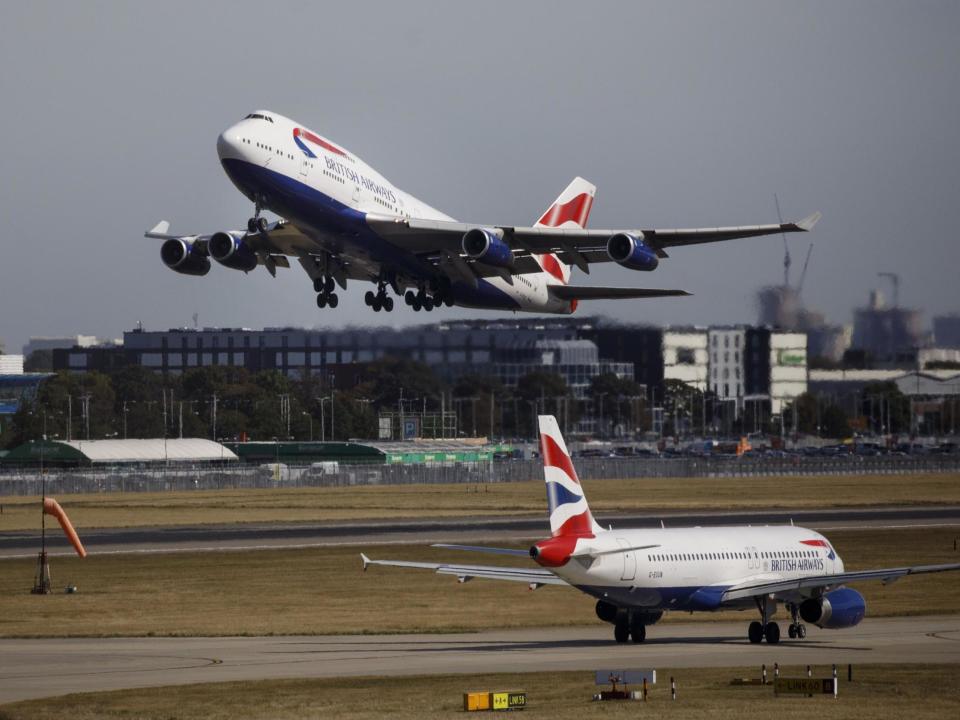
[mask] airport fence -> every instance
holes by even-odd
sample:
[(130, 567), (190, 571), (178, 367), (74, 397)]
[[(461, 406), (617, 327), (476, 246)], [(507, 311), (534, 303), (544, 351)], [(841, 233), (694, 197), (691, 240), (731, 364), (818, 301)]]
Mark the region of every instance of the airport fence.
[[(36, 470), (8, 471), (0, 474), (0, 496), (40, 495), (43, 487), (48, 495), (81, 493), (144, 492), (259, 488), (310, 487), (340, 487), (374, 485), (464, 483), (477, 484), (542, 480), (542, 465), (538, 459), (485, 462), (406, 465), (340, 465), (334, 469), (307, 465), (249, 466), (174, 465), (133, 468), (100, 468), (48, 469), (42, 478)], [(628, 457), (576, 458), (576, 468), (581, 480), (594, 480), (649, 477), (658, 478), (833, 475), (932, 473), (960, 473), (960, 454), (935, 456), (876, 457), (840, 456), (834, 458), (791, 456), (780, 458), (691, 457), (669, 458)]]

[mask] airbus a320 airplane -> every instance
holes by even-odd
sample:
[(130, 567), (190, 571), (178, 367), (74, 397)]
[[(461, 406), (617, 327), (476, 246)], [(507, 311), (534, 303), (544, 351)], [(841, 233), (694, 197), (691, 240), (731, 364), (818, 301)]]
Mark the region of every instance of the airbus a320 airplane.
[[(591, 263), (614, 262), (632, 270), (653, 271), (669, 247), (778, 233), (810, 230), (819, 218), (818, 212), (798, 223), (695, 229), (585, 230), (597, 188), (577, 177), (532, 227), (460, 223), (396, 187), (353, 153), (281, 115), (264, 110), (251, 113), (218, 136), (217, 149), (224, 171), (240, 191), (255, 204), (246, 230), (184, 235), (170, 235), (168, 221), (159, 222), (145, 237), (164, 240), (160, 257), (169, 268), (188, 275), (207, 275), (211, 258), (228, 268), (249, 272), (261, 264), (275, 277), (277, 267), (289, 267), (289, 257), (295, 257), (313, 281), (318, 307), (337, 307), (336, 284), (346, 290), (349, 279), (374, 283), (377, 290), (365, 293), (366, 304), (376, 311), (394, 309), (388, 287), (415, 310), (430, 310), (440, 305), (565, 314), (573, 313), (579, 300), (653, 297), (687, 295), (683, 290), (569, 286), (572, 265), (588, 273)], [(284, 219), (272, 223), (260, 214), (267, 209)]]
[(535, 543), (529, 551), (456, 545), (434, 545), (446, 548), (531, 557), (542, 568), (464, 565), (399, 561), (373, 560), (362, 554), (364, 571), (371, 564), (427, 569), (466, 580), (478, 578), (524, 582), (534, 589), (546, 584), (569, 585), (597, 598), (596, 613), (601, 620), (614, 624), (616, 642), (643, 642), (647, 626), (656, 623), (666, 611), (714, 611), (718, 609), (756, 607), (761, 617), (749, 625), (748, 636), (751, 643), (779, 643), (780, 626), (771, 619), (782, 602), (790, 612), (789, 637), (804, 638), (807, 631), (801, 620), (829, 629), (853, 627), (863, 619), (866, 609), (864, 597), (845, 584), (878, 579), (887, 584), (904, 575), (959, 570), (960, 564), (927, 565), (848, 572), (829, 540), (815, 531), (796, 526), (722, 527), (605, 530), (595, 522), (554, 416), (539, 416), (540, 446), (543, 459), (552, 538)]

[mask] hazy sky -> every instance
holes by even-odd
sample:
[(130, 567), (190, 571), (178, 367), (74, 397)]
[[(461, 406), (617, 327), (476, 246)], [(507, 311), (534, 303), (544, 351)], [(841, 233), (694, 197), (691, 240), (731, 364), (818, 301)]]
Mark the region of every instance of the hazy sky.
[[(809, 305), (836, 322), (850, 322), (852, 306), (863, 304), (879, 270), (900, 272), (902, 302), (934, 314), (960, 310), (956, 216), (960, 187), (960, 5), (954, 2), (497, 2), (269, 2), (0, 2), (0, 216), (4, 224), (0, 270), (0, 339), (15, 353), (30, 335), (93, 334), (114, 338), (140, 321), (149, 329), (191, 325), (194, 311), (206, 326), (407, 324), (483, 314), (461, 309), (417, 314), (401, 303), (392, 315), (375, 314), (362, 304), (363, 288), (353, 285), (336, 310), (317, 310), (311, 285), (298, 265), (272, 279), (262, 267), (248, 276), (216, 265), (204, 279), (178, 275), (161, 265), (158, 243), (141, 235), (162, 218), (176, 231), (203, 232), (243, 227), (252, 209), (222, 173), (214, 147), (218, 133), (256, 107), (273, 109), (335, 140), (380, 170), (390, 181), (465, 222), (530, 224), (577, 173), (600, 187), (591, 218), (593, 227), (732, 225), (776, 221), (773, 193), (778, 192), (785, 220), (823, 211), (815, 233), (791, 240), (796, 278), (809, 240), (816, 242), (803, 293)], [(579, 312), (654, 323), (729, 323), (754, 321), (753, 291), (782, 277), (783, 240), (775, 236), (678, 250), (653, 273), (637, 273), (615, 266), (595, 267), (589, 278), (575, 270), (575, 282), (684, 288), (692, 298), (583, 303)]]

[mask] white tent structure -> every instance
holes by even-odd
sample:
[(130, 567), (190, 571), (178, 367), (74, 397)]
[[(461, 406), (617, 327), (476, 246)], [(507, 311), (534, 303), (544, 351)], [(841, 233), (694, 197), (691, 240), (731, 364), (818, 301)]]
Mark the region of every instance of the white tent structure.
[(202, 438), (160, 439), (120, 439), (87, 441), (77, 440), (59, 442), (72, 448), (82, 455), (89, 462), (95, 464), (166, 462), (192, 462), (237, 461), (238, 457), (230, 450), (218, 443)]

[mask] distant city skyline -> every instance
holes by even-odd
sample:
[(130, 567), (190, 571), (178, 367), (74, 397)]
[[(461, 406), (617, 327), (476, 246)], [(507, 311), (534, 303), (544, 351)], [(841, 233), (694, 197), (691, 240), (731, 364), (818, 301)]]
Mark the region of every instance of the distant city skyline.
[[(530, 224), (575, 174), (598, 184), (592, 227), (732, 225), (776, 221), (775, 192), (786, 221), (820, 210), (824, 216), (811, 235), (790, 238), (796, 280), (810, 240), (815, 246), (803, 289), (804, 304), (836, 324), (852, 323), (854, 308), (867, 305), (871, 288), (889, 290), (879, 271), (901, 274), (900, 304), (922, 310), (926, 320), (960, 311), (955, 278), (960, 259), (952, 213), (960, 183), (960, 93), (954, 76), (960, 64), (960, 6), (950, 2), (854, 2), (602, 3), (589, 5), (538, 2), (471, 6), (426, 1), (370, 6), (275, 3), (270, 14), (295, 18), (265, 53), (237, 52), (263, 5), (243, 1), (147, 6), (110, 2), (5, 4), (0, 12), (5, 32), (0, 88), (7, 112), (0, 114), (0, 213), (6, 224), (0, 276), (0, 339), (8, 353), (17, 353), (30, 336), (87, 334), (116, 338), (139, 322), (151, 329), (191, 326), (196, 312), (201, 326), (396, 326), (497, 315), (458, 308), (418, 314), (403, 306), (387, 319), (363, 306), (361, 284), (350, 286), (336, 310), (317, 310), (308, 277), (296, 266), (273, 279), (261, 268), (248, 275), (217, 267), (205, 278), (181, 277), (161, 265), (158, 245), (141, 234), (163, 218), (178, 232), (242, 228), (252, 209), (218, 167), (216, 134), (254, 108), (273, 108), (340, 142), (383, 171), (396, 184), (465, 222)], [(756, 323), (756, 290), (782, 281), (783, 240), (775, 236), (674, 250), (654, 274), (613, 267), (594, 268), (589, 283), (686, 288), (694, 297), (642, 301), (582, 303), (577, 313), (659, 325)]]

